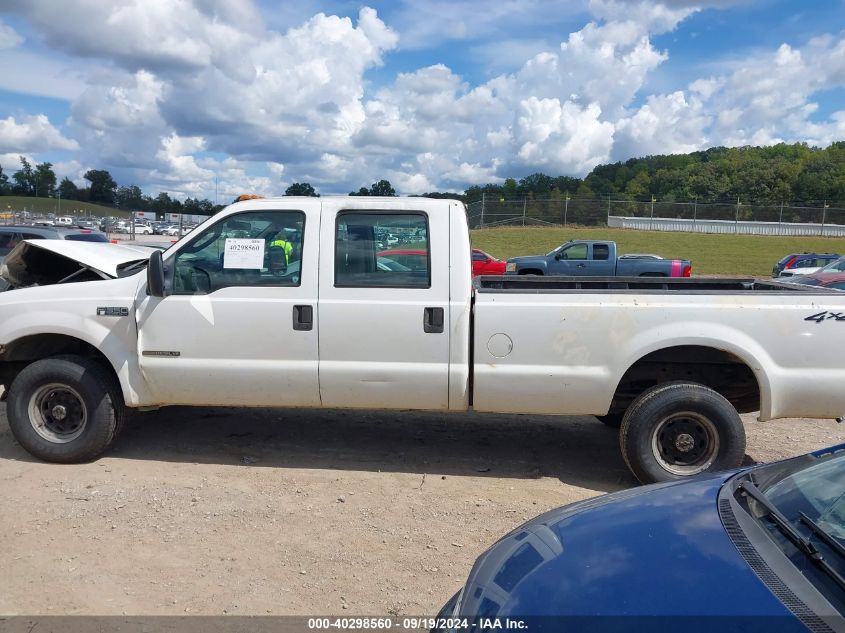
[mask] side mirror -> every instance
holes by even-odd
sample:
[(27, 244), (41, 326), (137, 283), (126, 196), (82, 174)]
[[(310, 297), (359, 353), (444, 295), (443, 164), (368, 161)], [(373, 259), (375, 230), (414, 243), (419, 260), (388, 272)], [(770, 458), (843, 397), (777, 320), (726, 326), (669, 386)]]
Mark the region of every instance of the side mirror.
[(164, 298), (165, 294), (165, 281), (164, 268), (161, 251), (157, 249), (150, 255), (147, 271), (147, 294), (151, 296)]

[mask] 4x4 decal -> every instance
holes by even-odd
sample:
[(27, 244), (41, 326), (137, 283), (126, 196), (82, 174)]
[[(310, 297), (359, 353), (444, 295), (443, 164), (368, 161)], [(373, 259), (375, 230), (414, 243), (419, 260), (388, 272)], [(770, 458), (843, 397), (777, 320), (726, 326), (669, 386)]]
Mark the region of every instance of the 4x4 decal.
[(821, 323), (826, 320), (845, 321), (845, 313), (837, 313), (826, 311), (809, 316), (804, 319), (806, 321), (812, 321), (817, 323)]

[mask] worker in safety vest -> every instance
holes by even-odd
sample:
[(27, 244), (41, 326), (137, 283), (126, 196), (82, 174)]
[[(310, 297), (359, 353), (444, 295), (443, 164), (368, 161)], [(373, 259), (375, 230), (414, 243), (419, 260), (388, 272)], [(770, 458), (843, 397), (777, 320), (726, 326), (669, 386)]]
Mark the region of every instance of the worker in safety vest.
[(285, 262), (286, 266), (289, 262), (290, 256), (293, 250), (293, 246), (283, 233), (285, 232), (279, 232), (274, 239), (269, 245), (270, 248), (277, 247), (283, 249)]

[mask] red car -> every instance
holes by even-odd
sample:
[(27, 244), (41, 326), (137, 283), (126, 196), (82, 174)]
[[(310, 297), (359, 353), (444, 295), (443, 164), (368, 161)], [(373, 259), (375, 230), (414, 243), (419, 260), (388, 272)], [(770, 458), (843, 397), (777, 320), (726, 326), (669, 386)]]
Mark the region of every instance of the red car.
[(413, 271), (424, 271), (428, 269), (426, 251), (418, 249), (392, 249), (383, 251), (377, 253), (378, 257), (387, 258)]
[(472, 248), (472, 276), (485, 275), (503, 275), (506, 267), (506, 262), (498, 259), (477, 248)]
[[(417, 249), (394, 249), (379, 252), (378, 256), (390, 259), (413, 270), (425, 270), (427, 264), (426, 251)], [(472, 276), (485, 275), (504, 275), (506, 262), (493, 257), (479, 249), (472, 248)]]

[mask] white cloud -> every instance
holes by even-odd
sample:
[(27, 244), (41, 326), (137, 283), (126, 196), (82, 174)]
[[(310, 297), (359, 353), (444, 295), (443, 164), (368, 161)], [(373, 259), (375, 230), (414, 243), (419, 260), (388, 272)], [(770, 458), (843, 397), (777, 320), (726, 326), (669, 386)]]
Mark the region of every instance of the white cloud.
[[(820, 91), (845, 84), (845, 38), (826, 36), (748, 57), (732, 68), (725, 65), (670, 94), (651, 94), (648, 79), (671, 54), (654, 46), (653, 36), (670, 31), (701, 8), (733, 5), (736, 0), (593, 0), (580, 2), (512, 0), (493, 5), (475, 0), (404, 0), (387, 23), (372, 8), (362, 7), (356, 19), (317, 12), (289, 26), (302, 9), (279, 9), (275, 18), (285, 29), (268, 28), (253, 2), (238, 0), (117, 0), (109, 3), (63, 0), (63, 20), (56, 20), (52, 0), (0, 0), (0, 7), (21, 14), (56, 49), (83, 61), (84, 89), (67, 86), (57, 90), (73, 100), (67, 138), (44, 118), (39, 144), (16, 143), (32, 152), (79, 147), (78, 164), (110, 168), (121, 183), (135, 182), (182, 196), (211, 196), (216, 186), (222, 201), (244, 192), (279, 194), (284, 182), (311, 182), (324, 193), (344, 193), (387, 176), (402, 194), (463, 187), (538, 172), (583, 175), (598, 163), (649, 153), (686, 152), (712, 144), (771, 143), (783, 139), (825, 144), (845, 135), (845, 112), (821, 117), (813, 96)], [(475, 85), (441, 62), (400, 73), (377, 89), (370, 87), (371, 74), (393, 50), (430, 48), (446, 40), (471, 40), (477, 56), (496, 57), (488, 38), (503, 35), (504, 51), (523, 60), (501, 65), (512, 70)], [(556, 43), (528, 42), (508, 34), (510, 27), (537, 24), (548, 16), (564, 21), (588, 7), (594, 18)], [(0, 134), (0, 145), (9, 138), (39, 138), (28, 119), (11, 117), (4, 122), (14, 134)], [(21, 75), (9, 81), (19, 89), (41, 83)], [(22, 52), (0, 50), (0, 62)]]
[(644, 105), (630, 117), (620, 119), (616, 124), (616, 133), (614, 139), (614, 158), (620, 160), (637, 155), (685, 153), (695, 151), (707, 145), (707, 137), (705, 131), (712, 119), (703, 113), (700, 99), (695, 96), (688, 98), (681, 90), (667, 95), (650, 96)]
[(829, 36), (823, 36), (812, 40), (801, 50), (784, 43), (775, 51), (746, 59), (730, 74), (711, 80), (707, 83), (697, 82), (689, 87), (700, 94), (706, 110), (712, 114), (714, 120), (708, 132), (712, 142), (732, 145), (767, 144), (785, 141), (805, 141), (812, 144), (825, 145), (842, 138), (841, 117), (836, 113), (826, 122), (814, 121), (817, 105), (813, 100), (814, 94), (821, 90), (845, 86), (845, 37), (837, 40)]
[(51, 46), (70, 55), (108, 59), (132, 71), (144, 68), (162, 72), (183, 72), (214, 64), (233, 77), (250, 73), (240, 52), (254, 41), (247, 35), (260, 36), (262, 27), (259, 13), (251, 2), (234, 2), (230, 0), (200, 0), (193, 2), (186, 0), (116, 0), (112, 2), (93, 2), (89, 0), (63, 0), (61, 15), (58, 20), (54, 0), (1, 0), (0, 8), (21, 14), (36, 26)]
[(14, 29), (0, 20), (0, 50), (16, 48), (25, 40)]
[(56, 150), (75, 150), (80, 148), (75, 140), (66, 138), (61, 132), (50, 123), (47, 116), (40, 114), (39, 115), (25, 116), (19, 121), (13, 116), (0, 120), (0, 153), (11, 153), (44, 152)]

